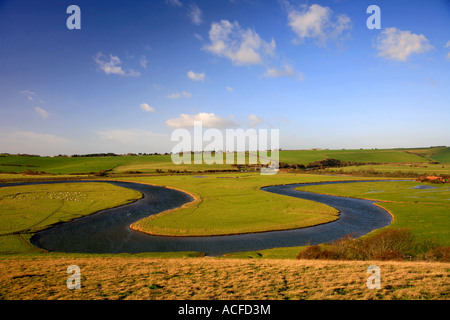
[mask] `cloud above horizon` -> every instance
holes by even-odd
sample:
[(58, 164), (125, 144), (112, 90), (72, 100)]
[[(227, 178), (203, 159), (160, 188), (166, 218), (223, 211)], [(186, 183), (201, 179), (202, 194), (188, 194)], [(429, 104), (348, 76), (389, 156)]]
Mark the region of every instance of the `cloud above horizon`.
[(408, 30), (404, 31), (398, 29), (393, 26), (382, 31), (380, 36), (377, 39), (376, 47), (379, 51), (378, 56), (385, 57), (383, 58), (404, 62), (413, 54), (417, 54), (426, 52), (433, 48), (429, 43), (428, 39), (422, 34), (415, 34)]
[(304, 81), (305, 79), (304, 73), (293, 70), (295, 69), (290, 65), (284, 65), (282, 69), (280, 68), (271, 68), (267, 69), (263, 76), (267, 78), (271, 78), (288, 77), (295, 78), (300, 81)]
[[(101, 71), (108, 75), (113, 74), (124, 76), (140, 77), (140, 73), (132, 69), (124, 70), (121, 65), (121, 61), (118, 56), (110, 54), (109, 58), (100, 52), (94, 57), (94, 60)], [(144, 65), (146, 66), (147, 61)], [(142, 63), (144, 61), (141, 61), (141, 65)]]
[(194, 126), (194, 122), (198, 121), (202, 122), (202, 126), (204, 127), (222, 129), (236, 127), (240, 126), (233, 121), (229, 119), (218, 116), (213, 113), (199, 113), (194, 115), (182, 114), (177, 118), (173, 118), (166, 121), (166, 123), (169, 127), (176, 128), (189, 128)]
[(236, 65), (242, 65), (263, 64), (264, 58), (266, 56), (273, 56), (276, 48), (275, 42), (273, 38), (268, 42), (262, 39), (256, 32), (256, 31), (250, 28), (245, 29), (241, 27), (237, 21), (231, 22), (227, 20), (220, 20), (222, 21), (212, 23), (209, 33), (209, 37), (210, 43), (204, 46), (203, 49), (215, 55), (229, 59)]
[(202, 17), (203, 13), (201, 9), (195, 4), (191, 3), (193, 4), (190, 4), (189, 9), (188, 16), (192, 22), (193, 23), (198, 26), (203, 23)]
[(288, 24), (291, 29), (297, 36), (293, 41), (294, 44), (299, 44), (304, 43), (306, 39), (311, 39), (315, 41), (317, 45), (324, 46), (329, 39), (336, 41), (348, 31), (351, 30), (352, 26), (350, 18), (345, 14), (335, 14), (331, 8), (316, 4), (314, 4), (308, 7), (304, 5), (301, 10), (294, 9), (288, 5)]
[[(448, 41), (444, 47), (447, 48), (449, 48), (450, 46), (450, 41)], [(446, 59), (449, 60), (450, 60), (450, 52), (448, 52), (447, 56), (446, 54)]]
[(156, 111), (154, 107), (150, 106), (147, 103), (144, 103), (140, 104), (141, 111), (142, 110), (148, 112), (154, 112)]
[(44, 119), (48, 118), (49, 116), (48, 112), (42, 108), (40, 107), (35, 107), (34, 109), (36, 113)]
[(205, 75), (204, 73), (197, 73), (191, 70), (187, 72), (188, 79), (189, 78), (194, 81), (204, 81)]

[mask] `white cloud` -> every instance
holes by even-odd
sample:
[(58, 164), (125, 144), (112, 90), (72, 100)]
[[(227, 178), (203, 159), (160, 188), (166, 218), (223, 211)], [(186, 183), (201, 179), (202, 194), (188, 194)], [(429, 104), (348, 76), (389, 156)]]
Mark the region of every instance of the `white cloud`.
[(264, 119), (256, 115), (252, 114), (251, 113), (248, 117), (248, 122), (249, 122), (248, 126), (251, 128), (255, 127), (264, 122)]
[(37, 93), (29, 90), (24, 90), (19, 92), (22, 94), (29, 95), (33, 95), (33, 96)]
[(167, 98), (172, 99), (177, 99), (181, 97), (181, 94), (179, 93), (175, 93), (168, 95)]
[(228, 86), (227, 85), (226, 90), (232, 93), (233, 92), (233, 88)]
[(192, 70), (187, 72), (187, 76), (192, 80), (197, 81), (203, 81), (205, 77), (205, 74), (203, 73), (196, 73)]
[(181, 7), (184, 5), (178, 0), (165, 0), (166, 3), (171, 5), (175, 7)]
[(269, 78), (288, 77), (295, 78), (300, 81), (304, 81), (305, 77), (303, 72), (295, 71), (293, 67), (289, 65), (285, 65), (284, 64), (283, 69), (277, 68), (271, 68), (267, 69), (263, 76)]
[(150, 106), (146, 103), (142, 103), (141, 105), (140, 103), (140, 107), (143, 111), (150, 112), (155, 112), (155, 111), (154, 107)]
[(141, 56), (140, 59), (140, 64), (144, 69), (148, 69), (147, 68), (148, 61), (145, 56)]
[(155, 90), (162, 90), (164, 87), (162, 85), (155, 83), (152, 85)]
[[(450, 47), (450, 41), (448, 41), (444, 47), (447, 47), (445, 48)], [(449, 52), (446, 57), (447, 60), (450, 60), (450, 52)]]
[(130, 69), (126, 71), (122, 69), (121, 62), (118, 56), (113, 55), (109, 54), (109, 61), (106, 56), (101, 53), (98, 53), (94, 58), (95, 61), (100, 70), (101, 70), (107, 74), (107, 75), (111, 74), (115, 74), (123, 76), (131, 76), (136, 77), (140, 76), (140, 73), (134, 70)]
[(167, 98), (173, 99), (177, 99), (182, 97), (183, 95), (186, 98), (190, 98), (192, 96), (191, 93), (185, 91), (184, 90), (181, 94), (177, 92), (178, 93), (174, 93), (167, 96)]
[(384, 29), (379, 37), (378, 36), (376, 47), (379, 51), (378, 56), (381, 56), (390, 59), (403, 62), (407, 61), (410, 55), (426, 52), (432, 48), (427, 39), (423, 34), (418, 35), (410, 32), (411, 31), (403, 31), (392, 27)]
[(48, 112), (42, 108), (38, 107), (34, 107), (36, 108), (34, 109), (36, 113), (37, 113), (44, 119), (48, 118), (49, 116)]
[(195, 121), (201, 121), (203, 127), (215, 128), (220, 129), (229, 128), (238, 126), (236, 123), (229, 119), (218, 116), (213, 113), (199, 113), (195, 115), (182, 114), (177, 118), (170, 119), (166, 121), (167, 125), (173, 128), (182, 128), (193, 127)]
[(200, 34), (196, 33), (194, 35), (195, 38), (201, 41), (203, 41), (204, 40), (202, 36)]
[(227, 20), (222, 20), (218, 23), (212, 23), (209, 33), (209, 39), (211, 43), (203, 47), (203, 49), (221, 57), (229, 59), (236, 65), (240, 65), (263, 64), (263, 57), (268, 55), (270, 56), (274, 55), (276, 45), (273, 39), (269, 42), (264, 41), (253, 29), (249, 28), (245, 29), (241, 28), (236, 20), (233, 24)]
[(195, 4), (191, 4), (189, 10), (188, 15), (192, 22), (193, 23), (198, 26), (199, 25), (203, 22), (202, 19), (202, 10)]
[(346, 31), (351, 29), (351, 22), (349, 17), (344, 14), (335, 14), (329, 7), (325, 7), (317, 4), (314, 4), (309, 7), (305, 6), (304, 5), (302, 10), (298, 10), (290, 8), (288, 10), (288, 24), (297, 37), (294, 41), (295, 44), (302, 43), (307, 39), (314, 39), (318, 45), (324, 45), (328, 39), (337, 40)]

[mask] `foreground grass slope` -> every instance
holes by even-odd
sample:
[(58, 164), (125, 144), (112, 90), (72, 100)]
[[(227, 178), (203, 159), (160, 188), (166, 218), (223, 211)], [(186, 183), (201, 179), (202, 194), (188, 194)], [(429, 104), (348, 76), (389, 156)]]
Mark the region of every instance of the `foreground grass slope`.
[[(114, 300), (129, 299), (185, 300), (236, 299), (253, 300), (339, 299), (449, 299), (450, 285), (449, 273), (450, 267), (448, 263), (360, 261), (263, 260), (203, 258), (166, 259), (122, 257), (73, 257), (67, 255), (63, 257), (44, 257), (0, 258), (0, 299), (110, 299)], [(66, 272), (68, 265), (78, 265), (81, 270), (81, 290), (70, 290), (65, 286), (68, 276)], [(368, 276), (366, 269), (373, 264), (379, 266), (381, 273), (381, 289), (368, 289), (366, 283)]]

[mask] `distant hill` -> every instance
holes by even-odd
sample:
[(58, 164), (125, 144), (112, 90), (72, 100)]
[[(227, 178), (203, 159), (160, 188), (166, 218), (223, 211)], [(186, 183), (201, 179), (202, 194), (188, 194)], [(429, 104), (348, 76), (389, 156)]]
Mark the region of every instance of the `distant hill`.
[[(171, 170), (176, 171), (237, 170), (232, 165), (226, 164), (221, 165), (217, 164), (212, 165), (202, 164), (188, 164), (176, 165), (172, 163), (171, 156), (167, 154), (143, 155), (134, 155), (79, 157), (43, 157), (27, 155), (16, 155), (0, 154), (0, 172), (21, 173), (25, 172), (36, 173), (43, 172), (53, 174), (85, 174), (99, 172), (107, 170), (113, 173), (149, 173), (158, 170), (166, 171)], [(431, 148), (395, 149), (364, 149), (342, 150), (286, 150), (280, 151), (280, 162), (291, 164), (301, 164), (306, 165), (313, 162), (328, 159), (336, 159), (341, 161), (365, 163), (389, 163), (393, 164), (406, 163), (423, 163), (436, 161), (442, 163), (450, 163), (450, 147), (433, 147)]]

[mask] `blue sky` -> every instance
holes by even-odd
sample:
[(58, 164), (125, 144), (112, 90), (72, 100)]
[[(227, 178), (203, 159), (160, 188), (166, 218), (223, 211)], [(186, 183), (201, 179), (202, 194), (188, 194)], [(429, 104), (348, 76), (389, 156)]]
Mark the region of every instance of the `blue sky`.
[[(285, 149), (330, 148), (385, 148), (448, 145), (450, 140), (450, 2), (446, 0), (418, 1), (352, 1), (348, 0), (306, 1), (221, 0), (209, 1), (166, 0), (144, 1), (0, 1), (0, 152), (50, 155), (101, 152), (171, 152), (170, 134), (177, 128), (190, 127), (195, 120), (202, 120), (204, 127), (227, 128), (271, 128), (280, 130), (280, 147)], [(81, 30), (69, 30), (66, 25), (68, 5), (77, 4), (81, 10)], [(381, 8), (381, 29), (368, 30), (366, 9), (373, 3)]]

